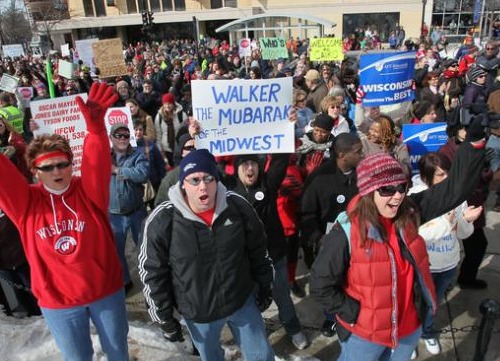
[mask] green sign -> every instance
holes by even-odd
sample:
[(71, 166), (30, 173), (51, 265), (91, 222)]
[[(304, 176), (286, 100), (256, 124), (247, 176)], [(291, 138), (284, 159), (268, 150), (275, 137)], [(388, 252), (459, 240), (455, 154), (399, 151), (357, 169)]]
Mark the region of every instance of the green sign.
[(259, 38), (262, 59), (266, 60), (282, 58), (288, 59), (288, 52), (286, 48), (286, 43), (284, 38), (272, 37), (267, 38)]

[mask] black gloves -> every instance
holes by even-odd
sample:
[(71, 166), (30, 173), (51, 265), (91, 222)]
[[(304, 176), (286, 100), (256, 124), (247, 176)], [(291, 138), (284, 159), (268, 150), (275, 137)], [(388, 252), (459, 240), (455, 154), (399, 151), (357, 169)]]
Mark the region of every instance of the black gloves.
[(272, 297), (272, 285), (267, 286), (269, 287), (265, 287), (259, 286), (259, 291), (257, 295), (256, 303), (258, 307), (260, 312), (264, 312), (271, 304), (273, 300)]
[(160, 324), (164, 338), (171, 342), (183, 342), (184, 340), (182, 332), (181, 326), (178, 320), (174, 318), (170, 319), (164, 323)]

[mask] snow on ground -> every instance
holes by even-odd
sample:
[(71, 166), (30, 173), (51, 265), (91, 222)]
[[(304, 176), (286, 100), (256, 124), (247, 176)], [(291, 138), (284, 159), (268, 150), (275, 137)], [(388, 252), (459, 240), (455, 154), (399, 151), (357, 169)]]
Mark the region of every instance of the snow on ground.
[[(18, 318), (5, 316), (0, 310), (0, 359), (8, 361), (63, 361), (52, 337), (46, 326), (42, 317)], [(140, 321), (132, 321), (129, 325), (129, 352), (133, 361), (200, 361), (199, 357), (191, 356), (192, 347), (189, 339), (182, 343), (171, 343), (163, 339), (157, 327)], [(230, 345), (223, 345), (226, 361), (243, 361), (236, 346)], [(95, 354), (94, 361), (106, 361), (98, 340), (95, 329), (92, 329), (92, 337)], [(276, 357), (276, 361), (319, 361), (317, 358), (293, 356), (287, 360)]]

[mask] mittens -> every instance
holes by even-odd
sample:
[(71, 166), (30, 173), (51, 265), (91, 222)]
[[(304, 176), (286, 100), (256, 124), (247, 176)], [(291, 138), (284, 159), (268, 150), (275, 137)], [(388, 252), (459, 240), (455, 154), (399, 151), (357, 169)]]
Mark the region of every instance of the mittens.
[(108, 108), (118, 100), (118, 96), (114, 91), (112, 87), (104, 83), (94, 82), (90, 90), (87, 102), (85, 103), (81, 97), (77, 96), (75, 100), (84, 117), (86, 123), (87, 131), (93, 134), (99, 134), (106, 131), (104, 120), (104, 116)]

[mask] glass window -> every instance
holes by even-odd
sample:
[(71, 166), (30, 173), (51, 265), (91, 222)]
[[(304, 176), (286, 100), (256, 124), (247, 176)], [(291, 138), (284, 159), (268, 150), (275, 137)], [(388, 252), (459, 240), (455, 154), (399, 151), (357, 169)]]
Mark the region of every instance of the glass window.
[(400, 12), (395, 12), (393, 13), (385, 13), (347, 14), (343, 15), (343, 36), (344, 38), (352, 34), (358, 33), (362, 30), (366, 30), (368, 28), (373, 32), (375, 29), (380, 35), (380, 40), (384, 42), (388, 39), (391, 30), (395, 30), (400, 21)]
[(216, 9), (221, 8), (223, 7), (222, 0), (210, 0), (211, 8), (212, 9)]
[(175, 10), (176, 11), (184, 11), (186, 10), (185, 1), (186, 0), (174, 0)]
[(94, 0), (96, 12), (96, 15), (97, 17), (106, 16), (106, 12), (104, 4), (104, 0)]
[[(130, 14), (136, 13), (138, 12), (135, 0), (126, 0), (127, 6), (127, 12)], [(85, 1), (84, 2), (85, 4)]]
[(173, 9), (172, 0), (162, 0), (162, 5), (163, 11), (172, 11)]
[(89, 1), (83, 1), (84, 11), (86, 17), (93, 17), (95, 16), (93, 6), (91, 2)]
[(150, 0), (150, 10), (154, 11), (158, 11), (158, 13), (161, 9), (160, 8), (160, 1), (158, 0)]

